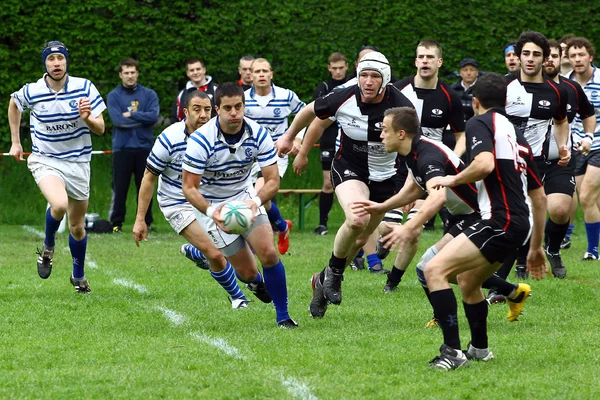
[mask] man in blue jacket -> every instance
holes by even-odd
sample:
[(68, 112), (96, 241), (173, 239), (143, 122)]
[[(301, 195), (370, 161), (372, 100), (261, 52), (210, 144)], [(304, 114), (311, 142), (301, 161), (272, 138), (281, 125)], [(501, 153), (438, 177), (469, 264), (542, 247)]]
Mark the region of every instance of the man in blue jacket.
[[(153, 126), (159, 119), (159, 104), (157, 94), (152, 90), (138, 83), (139, 69), (139, 63), (130, 57), (121, 61), (119, 65), (119, 77), (123, 82), (108, 94), (108, 106), (109, 114), (114, 126), (112, 139), (113, 153), (113, 181), (110, 217), (114, 232), (121, 232), (126, 212), (126, 200), (132, 174), (134, 175), (137, 192), (139, 191), (146, 164), (146, 160), (152, 148), (154, 140)], [(152, 204), (149, 205), (145, 218), (146, 224), (150, 227), (153, 221), (152, 214)]]

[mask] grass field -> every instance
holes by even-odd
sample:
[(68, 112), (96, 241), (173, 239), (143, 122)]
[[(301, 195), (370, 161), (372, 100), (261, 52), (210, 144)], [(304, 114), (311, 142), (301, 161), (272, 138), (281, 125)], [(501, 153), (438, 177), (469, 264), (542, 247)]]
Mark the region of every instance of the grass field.
[[(308, 233), (293, 233), (290, 254), (283, 257), (288, 279), (290, 312), (301, 327), (295, 330), (277, 329), (273, 307), (255, 300), (248, 309), (232, 310), (224, 292), (206, 271), (199, 270), (177, 251), (184, 240), (163, 226), (138, 250), (130, 235), (90, 235), (86, 273), (91, 283), (92, 293), (85, 295), (75, 293), (68, 280), (71, 268), (66, 235), (58, 235), (53, 274), (47, 281), (37, 277), (35, 248), (41, 245), (42, 226), (3, 226), (0, 230), (0, 305), (1, 309), (0, 398), (84, 398), (318, 399), (429, 399), (591, 399), (600, 397), (599, 315), (600, 303), (600, 264), (578, 262), (584, 251), (585, 234), (579, 230), (573, 248), (563, 252), (569, 275), (565, 281), (550, 278), (532, 283), (533, 293), (519, 322), (508, 323), (506, 305), (491, 305), (489, 316), (490, 346), (497, 358), (449, 373), (430, 369), (427, 362), (437, 354), (442, 340), (440, 329), (424, 329), (432, 314), (411, 266), (397, 293), (383, 294), (384, 277), (362, 271), (345, 273), (343, 305), (331, 306), (322, 321), (309, 318), (310, 276), (326, 264), (334, 236), (316, 237)], [(463, 348), (469, 341), (468, 325), (460, 308)], [(421, 250), (435, 241), (440, 232), (424, 234)]]

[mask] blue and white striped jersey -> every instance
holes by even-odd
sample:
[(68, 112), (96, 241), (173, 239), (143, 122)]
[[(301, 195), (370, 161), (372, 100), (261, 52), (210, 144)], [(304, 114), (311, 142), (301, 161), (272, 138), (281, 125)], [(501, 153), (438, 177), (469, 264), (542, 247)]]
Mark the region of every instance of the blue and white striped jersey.
[(31, 110), (30, 117), (30, 129), (33, 153), (74, 162), (89, 162), (91, 158), (92, 147), (90, 131), (78, 112), (80, 98), (89, 98), (92, 110), (91, 117), (95, 118), (105, 110), (106, 106), (100, 94), (91, 81), (83, 78), (68, 76), (64, 87), (57, 93), (46, 84), (45, 75), (35, 83), (27, 84), (18, 91), (11, 94), (20, 112)]
[[(593, 69), (593, 73), (590, 79), (583, 87), (584, 92), (593, 106), (595, 111), (596, 121), (596, 126), (594, 134), (594, 138), (591, 149), (596, 150), (600, 149), (600, 72), (594, 65)], [(575, 144), (585, 137), (585, 133), (583, 127), (581, 115), (576, 115), (572, 128), (573, 140)], [(575, 73), (573, 72), (569, 78), (575, 81)]]
[(262, 98), (256, 94), (254, 86), (245, 91), (245, 116), (253, 120), (270, 132), (273, 141), (275, 141), (288, 129), (288, 117), (293, 114), (297, 114), (306, 104), (300, 100), (296, 94), (291, 90), (279, 87), (272, 84), (270, 93)]
[(218, 117), (215, 117), (192, 134), (188, 140), (188, 144), (183, 163), (183, 170), (202, 176), (199, 192), (210, 202), (215, 203), (223, 202), (252, 187), (251, 173), (252, 165), (257, 161), (260, 169), (277, 163), (277, 156), (271, 136), (267, 130), (248, 118), (244, 117), (244, 131), (239, 141), (234, 144), (228, 144), (219, 126)]
[(185, 120), (175, 123), (166, 128), (157, 138), (154, 144), (151, 152), (147, 160), (147, 169), (154, 174), (159, 176), (159, 181), (157, 193), (157, 198), (160, 206), (165, 207), (187, 203), (182, 188), (182, 163), (186, 151), (188, 138), (186, 130)]

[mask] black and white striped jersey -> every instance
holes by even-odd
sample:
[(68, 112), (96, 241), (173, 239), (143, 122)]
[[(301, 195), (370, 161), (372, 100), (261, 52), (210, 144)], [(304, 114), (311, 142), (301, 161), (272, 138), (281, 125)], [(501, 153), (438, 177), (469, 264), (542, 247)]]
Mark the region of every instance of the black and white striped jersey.
[(336, 157), (343, 159), (352, 166), (355, 172), (365, 179), (380, 182), (390, 178), (396, 173), (395, 163), (396, 153), (387, 153), (381, 139), (382, 125), (385, 110), (395, 107), (409, 107), (414, 108), (413, 104), (397, 89), (393, 85), (388, 85), (383, 99), (380, 103), (362, 103), (358, 85), (352, 85), (344, 88), (337, 88), (326, 95), (315, 100), (314, 109), (318, 118), (323, 119), (334, 117), (340, 127), (341, 138)]
[(439, 80), (435, 89), (428, 89), (416, 88), (414, 84), (414, 75), (396, 82), (394, 84), (414, 105), (419, 117), (423, 137), (442, 142), (443, 133), (447, 126), (455, 133), (465, 131), (465, 120), (461, 98), (450, 86), (444, 83)]
[(525, 137), (532, 149), (535, 157), (543, 156), (547, 157), (547, 148), (551, 122), (553, 118), (557, 120), (563, 120), (567, 115), (567, 93), (565, 89), (552, 81), (545, 78), (543, 83), (535, 83), (521, 82), (519, 71), (507, 75), (507, 89), (506, 112), (510, 120)]
[[(467, 156), (470, 163), (479, 153), (488, 152), (493, 153), (495, 160), (494, 170), (481, 181), (477, 182), (479, 208), (482, 219), (493, 219), (506, 231), (514, 227), (521, 229), (532, 226), (531, 206), (527, 197), (527, 191), (535, 188), (528, 185), (528, 172), (535, 173), (531, 168), (529, 155), (530, 149), (525, 139), (519, 132), (516, 126), (511, 123), (503, 109), (492, 109), (484, 114), (476, 116), (467, 121), (465, 134), (466, 138)], [(538, 179), (538, 188), (542, 184)]]

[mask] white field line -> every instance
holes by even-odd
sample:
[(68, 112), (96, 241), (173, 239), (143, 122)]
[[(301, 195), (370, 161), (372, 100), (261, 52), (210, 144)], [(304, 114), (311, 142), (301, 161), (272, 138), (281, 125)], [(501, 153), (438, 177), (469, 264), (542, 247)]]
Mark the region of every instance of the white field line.
[[(246, 357), (235, 347), (229, 344), (225, 339), (217, 337), (211, 337), (205, 334), (192, 332), (191, 336), (195, 339), (201, 342), (212, 346), (228, 355), (238, 359), (245, 359)], [(317, 400), (317, 398), (306, 384), (293, 377), (286, 377), (282, 375), (281, 380), (282, 385), (287, 388), (288, 392), (294, 397), (304, 400)], [(170, 322), (176, 326), (182, 325), (186, 319), (185, 315), (161, 306), (157, 308)], [(124, 279), (116, 278), (112, 280), (117, 285), (133, 289), (142, 294), (148, 293), (146, 287)], [(23, 229), (41, 238), (45, 238), (45, 233), (27, 225), (23, 225)], [(86, 265), (92, 269), (100, 269), (96, 262), (90, 259), (86, 259)], [(110, 270), (104, 272), (110, 275)]]
[(246, 357), (242, 355), (240, 351), (235, 347), (227, 343), (226, 339), (220, 338), (214, 338), (204, 334), (196, 333), (193, 332), (189, 334), (195, 339), (199, 341), (207, 344), (214, 347), (232, 357), (239, 359), (245, 359)]
[(163, 314), (173, 325), (178, 326), (182, 325), (185, 322), (186, 318), (184, 315), (177, 312), (161, 306), (160, 306), (156, 308), (158, 309), (157, 310), (161, 311)]
[(293, 397), (304, 400), (317, 400), (317, 397), (312, 393), (310, 388), (304, 383), (293, 377), (286, 377), (282, 375), (281, 380), (282, 385), (286, 387), (288, 391)]
[(45, 233), (34, 228), (26, 225), (22, 226), (23, 229), (38, 236), (39, 238), (44, 239), (45, 237)]
[(141, 294), (143, 294), (147, 293), (147, 291), (146, 287), (124, 279), (118, 278), (116, 278), (112, 281), (116, 284), (127, 288), (131, 288), (137, 291)]

